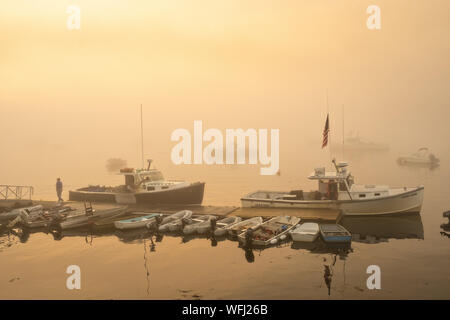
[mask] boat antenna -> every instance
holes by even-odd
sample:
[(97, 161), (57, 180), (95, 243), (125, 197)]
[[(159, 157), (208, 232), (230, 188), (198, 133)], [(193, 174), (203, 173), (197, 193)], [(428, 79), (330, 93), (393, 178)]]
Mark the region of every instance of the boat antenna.
[(342, 105), (342, 159), (344, 162), (345, 156), (344, 158), (345, 150), (344, 152), (345, 136), (345, 107), (346, 106)]
[(142, 113), (142, 104), (140, 105), (141, 127), (141, 153), (142, 159), (141, 158), (142, 164), (141, 168), (144, 168), (144, 144), (143, 137), (144, 139), (143, 130), (143, 120)]

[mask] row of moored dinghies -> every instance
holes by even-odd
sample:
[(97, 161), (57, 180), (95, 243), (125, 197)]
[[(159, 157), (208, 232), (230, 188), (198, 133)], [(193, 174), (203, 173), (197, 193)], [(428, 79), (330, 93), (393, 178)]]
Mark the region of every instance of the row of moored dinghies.
[(346, 243), (351, 241), (351, 234), (339, 225), (319, 225), (312, 223), (299, 224), (302, 219), (291, 216), (278, 216), (264, 220), (261, 216), (246, 219), (236, 216), (219, 217), (212, 215), (195, 215), (189, 210), (183, 210), (172, 214), (152, 213), (141, 215), (137, 212), (133, 217), (124, 219), (127, 214), (127, 207), (122, 207), (96, 211), (89, 207), (84, 210), (74, 210), (66, 206), (45, 210), (41, 205), (13, 210), (8, 216), (9, 219), (5, 225), (9, 228), (19, 225), (29, 228), (46, 228), (66, 230), (95, 225), (97, 227), (114, 225), (118, 230), (126, 230), (146, 228), (159, 233), (170, 232), (180, 232), (186, 235), (200, 234), (212, 234), (218, 237), (228, 235), (238, 239), (244, 245), (266, 246), (278, 243), (290, 237), (295, 241), (314, 242), (320, 233), (325, 242), (342, 242)]
[(351, 242), (351, 235), (345, 228), (340, 225), (334, 224), (325, 224), (319, 225), (315, 223), (308, 223), (300, 224), (301, 218), (290, 216), (278, 216), (265, 220), (261, 217), (255, 217), (243, 220), (240, 216), (231, 216), (220, 218), (213, 215), (200, 215), (196, 216), (189, 210), (183, 210), (166, 216), (160, 213), (154, 213), (134, 218), (117, 221), (114, 224), (117, 229), (133, 229), (145, 227), (158, 232), (181, 232), (186, 235), (199, 234), (214, 234), (214, 236), (224, 236), (229, 235), (233, 237), (237, 237), (239, 241), (245, 245), (267, 246), (272, 244), (276, 244), (290, 237), (295, 241), (311, 242), (315, 241), (320, 233), (324, 242), (341, 243), (347, 243)]

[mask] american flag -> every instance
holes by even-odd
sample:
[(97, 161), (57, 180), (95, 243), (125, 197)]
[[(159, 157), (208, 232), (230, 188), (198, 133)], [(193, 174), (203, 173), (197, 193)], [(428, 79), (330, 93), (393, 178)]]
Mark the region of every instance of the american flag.
[(329, 125), (329, 116), (327, 113), (327, 116), (325, 126), (323, 133), (323, 139), (322, 148), (326, 147), (328, 144)]

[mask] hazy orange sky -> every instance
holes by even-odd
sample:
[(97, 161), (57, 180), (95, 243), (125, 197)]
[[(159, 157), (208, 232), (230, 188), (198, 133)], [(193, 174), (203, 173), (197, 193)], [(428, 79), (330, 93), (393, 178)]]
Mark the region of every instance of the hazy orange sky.
[[(171, 132), (180, 126), (192, 130), (193, 120), (203, 120), (205, 128), (280, 128), (281, 153), (298, 158), (317, 142), (316, 153), (320, 152), (320, 139), (326, 112), (326, 93), (328, 89), (332, 134), (341, 139), (342, 104), (345, 105), (346, 131), (357, 131), (368, 139), (390, 143), (403, 152), (411, 152), (424, 145), (434, 148), (437, 153), (447, 151), (449, 138), (450, 22), (450, 2), (446, 0), (315, 0), (301, 1), (237, 0), (217, 1), (205, 0), (185, 1), (89, 0), (57, 1), (3, 0), (0, 6), (0, 151), (0, 183), (53, 183), (55, 177), (61, 175), (78, 182), (84, 181), (80, 171), (89, 174), (104, 169), (105, 160), (114, 156), (127, 159), (132, 166), (139, 162), (139, 104), (144, 104), (145, 152), (170, 171)], [(66, 7), (76, 3), (81, 9), (81, 30), (66, 29)], [(381, 30), (368, 30), (366, 8), (373, 3), (381, 7)]]

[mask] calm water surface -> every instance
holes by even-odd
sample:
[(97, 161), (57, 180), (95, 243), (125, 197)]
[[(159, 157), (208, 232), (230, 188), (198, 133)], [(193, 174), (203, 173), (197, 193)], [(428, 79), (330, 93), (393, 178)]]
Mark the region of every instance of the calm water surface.
[[(297, 245), (290, 242), (263, 250), (244, 251), (237, 242), (226, 239), (213, 239), (206, 237), (189, 238), (173, 235), (155, 236), (142, 229), (130, 232), (81, 230), (64, 232), (61, 239), (42, 231), (24, 235), (20, 229), (0, 236), (0, 299), (50, 299), (54, 298), (71, 299), (328, 299), (430, 298), (450, 299), (450, 239), (442, 234), (441, 224), (445, 222), (441, 212), (450, 209), (448, 161), (444, 161), (440, 168), (433, 170), (422, 168), (399, 168), (391, 155), (353, 159), (351, 170), (359, 183), (376, 183), (396, 186), (425, 184), (425, 198), (422, 212), (418, 215), (383, 217), (346, 217), (341, 222), (356, 237), (349, 250), (343, 251), (328, 247), (320, 241), (310, 245)], [(236, 168), (200, 167), (180, 178), (206, 180), (205, 204), (224, 205), (239, 205), (239, 196), (259, 188), (286, 190), (301, 187), (308, 191), (315, 186), (304, 178), (317, 165), (314, 158), (300, 164), (294, 163), (282, 165), (281, 176), (269, 177), (258, 176), (258, 168), (246, 166)], [(66, 267), (77, 264), (81, 269), (81, 290), (67, 290), (66, 285)], [(366, 268), (370, 265), (378, 265), (381, 269), (381, 290), (368, 290), (366, 286), (367, 275)], [(329, 291), (324, 280), (325, 265), (329, 267), (333, 275)], [(51, 197), (52, 187), (42, 185), (40, 197)]]

